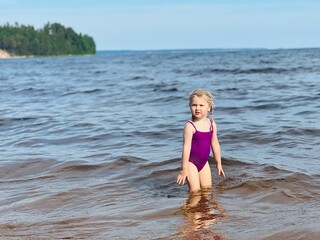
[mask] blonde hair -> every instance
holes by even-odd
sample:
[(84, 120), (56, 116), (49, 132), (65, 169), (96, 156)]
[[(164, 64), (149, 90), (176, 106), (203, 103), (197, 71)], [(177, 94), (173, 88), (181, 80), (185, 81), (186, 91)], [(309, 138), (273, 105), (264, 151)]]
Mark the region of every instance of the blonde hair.
[(194, 96), (201, 97), (205, 98), (204, 99), (208, 104), (210, 108), (210, 118), (212, 121), (212, 114), (214, 106), (214, 97), (209, 91), (202, 89), (196, 89), (190, 94), (189, 99), (189, 105), (190, 105), (192, 100)]

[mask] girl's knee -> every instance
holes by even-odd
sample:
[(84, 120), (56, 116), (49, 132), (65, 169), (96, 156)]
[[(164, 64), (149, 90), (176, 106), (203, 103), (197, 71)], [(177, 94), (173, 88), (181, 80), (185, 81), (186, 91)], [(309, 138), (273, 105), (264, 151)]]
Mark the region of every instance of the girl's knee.
[(192, 192), (196, 192), (200, 190), (201, 188), (200, 182), (199, 179), (192, 178), (190, 179), (189, 177), (188, 181), (189, 191)]

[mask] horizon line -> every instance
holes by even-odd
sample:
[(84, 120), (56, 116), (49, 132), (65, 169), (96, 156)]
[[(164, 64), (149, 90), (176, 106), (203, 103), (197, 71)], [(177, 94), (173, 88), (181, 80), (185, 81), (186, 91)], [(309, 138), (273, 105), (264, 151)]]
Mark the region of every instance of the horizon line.
[(247, 47), (242, 47), (244, 48), (238, 47), (239, 48), (234, 47), (236, 48), (174, 48), (154, 49), (104, 49), (96, 50), (96, 52), (142, 52), (151, 51), (155, 52), (160, 51), (215, 51), (219, 51), (232, 50), (230, 51), (237, 50), (287, 50), (312, 49), (316, 49), (320, 48), (320, 47), (287, 47), (289, 48), (283, 47), (274, 48), (262, 47), (251, 47), (253, 48)]

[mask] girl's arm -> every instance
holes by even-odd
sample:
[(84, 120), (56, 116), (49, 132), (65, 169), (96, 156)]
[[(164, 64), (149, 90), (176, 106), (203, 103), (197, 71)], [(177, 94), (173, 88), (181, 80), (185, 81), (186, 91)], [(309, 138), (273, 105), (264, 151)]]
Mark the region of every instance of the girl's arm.
[(216, 163), (218, 174), (220, 176), (225, 176), (225, 174), (222, 167), (221, 157), (221, 153), (220, 146), (217, 135), (217, 127), (215, 122), (213, 121), (212, 120), (212, 124), (214, 131), (214, 133), (212, 138), (211, 145), (212, 150)]
[(194, 132), (194, 128), (193, 127), (190, 123), (186, 123), (184, 129), (183, 138), (183, 142), (182, 161), (182, 169), (177, 178), (177, 183), (180, 184), (184, 184), (189, 174), (189, 160), (191, 148), (192, 138)]

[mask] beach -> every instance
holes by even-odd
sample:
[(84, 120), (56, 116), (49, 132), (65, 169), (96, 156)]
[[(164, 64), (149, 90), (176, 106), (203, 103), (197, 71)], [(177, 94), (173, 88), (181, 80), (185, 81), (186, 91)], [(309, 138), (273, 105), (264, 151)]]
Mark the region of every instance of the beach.
[(11, 57), (9, 53), (5, 51), (0, 49), (0, 59), (10, 58)]

